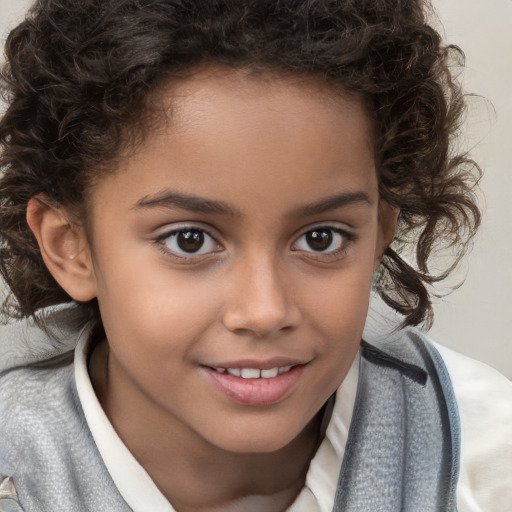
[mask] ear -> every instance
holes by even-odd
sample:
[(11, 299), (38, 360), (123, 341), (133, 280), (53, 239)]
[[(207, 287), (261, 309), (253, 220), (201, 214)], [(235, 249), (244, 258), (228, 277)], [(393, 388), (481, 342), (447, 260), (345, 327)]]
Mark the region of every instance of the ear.
[(379, 230), (375, 256), (374, 270), (380, 265), (380, 264), (386, 250), (393, 240), (395, 235), (397, 222), (400, 210), (381, 200), (379, 203), (378, 216), (378, 230)]
[(71, 217), (65, 209), (53, 204), (43, 196), (37, 196), (28, 201), (27, 212), (27, 222), (36, 238), (44, 261), (49, 271), (58, 283), (74, 300), (83, 302), (93, 299), (96, 295), (95, 281), (92, 262), (88, 243), (83, 228), (73, 223)]

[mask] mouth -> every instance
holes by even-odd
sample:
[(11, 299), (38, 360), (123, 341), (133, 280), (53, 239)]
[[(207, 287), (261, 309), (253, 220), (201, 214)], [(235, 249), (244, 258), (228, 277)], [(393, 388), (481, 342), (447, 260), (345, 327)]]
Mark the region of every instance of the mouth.
[(269, 369), (251, 368), (224, 368), (220, 367), (212, 368), (217, 372), (223, 374), (228, 374), (236, 377), (240, 377), (244, 379), (271, 379), (288, 372), (293, 368), (293, 364), (288, 366), (274, 367)]
[(213, 367), (203, 366), (202, 368), (215, 388), (223, 395), (229, 399), (244, 405), (261, 406), (274, 404), (281, 401), (293, 393), (297, 386), (303, 373), (306, 364), (291, 364), (275, 366), (266, 365), (261, 369), (252, 363), (250, 368), (243, 364), (239, 366), (217, 366)]

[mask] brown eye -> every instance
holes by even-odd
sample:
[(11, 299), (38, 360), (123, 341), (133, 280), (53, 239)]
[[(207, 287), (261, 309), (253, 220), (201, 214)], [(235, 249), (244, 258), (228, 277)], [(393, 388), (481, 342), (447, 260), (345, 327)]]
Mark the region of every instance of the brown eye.
[(348, 231), (336, 227), (324, 226), (317, 226), (305, 232), (292, 244), (291, 249), (294, 251), (298, 251), (315, 259), (321, 258), (330, 258), (330, 262), (334, 258), (338, 258), (345, 249), (349, 247), (351, 243), (356, 239), (355, 235)]
[(314, 251), (320, 252), (329, 249), (333, 241), (333, 233), (331, 229), (316, 229), (305, 234), (305, 240), (308, 246)]
[(221, 251), (222, 248), (211, 235), (201, 229), (186, 228), (186, 227), (171, 231), (159, 237), (156, 241), (165, 246), (166, 252), (177, 257), (183, 257), (181, 258), (200, 256)]
[(204, 232), (196, 230), (190, 230), (179, 232), (176, 236), (176, 242), (179, 248), (185, 252), (190, 253), (195, 253), (201, 249), (205, 241)]

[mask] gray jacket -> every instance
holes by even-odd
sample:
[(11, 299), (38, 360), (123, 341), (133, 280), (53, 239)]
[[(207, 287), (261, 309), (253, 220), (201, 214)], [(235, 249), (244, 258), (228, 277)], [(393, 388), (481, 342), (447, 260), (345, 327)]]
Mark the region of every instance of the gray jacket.
[[(459, 461), (460, 431), (456, 403), (447, 371), (437, 350), (418, 331), (410, 329), (371, 343), (363, 342), (357, 397), (338, 485), (333, 512), (456, 512), (455, 496)], [(0, 474), (9, 478), (0, 483), (0, 512), (99, 512), (127, 512), (131, 510), (118, 492), (101, 458), (86, 422), (76, 390), (71, 352), (78, 334), (71, 327), (60, 334), (58, 342), (37, 331), (28, 332), (27, 338), (38, 337), (38, 343), (26, 345), (37, 348), (22, 353), (13, 346), (11, 351), (4, 349), (0, 361)], [(57, 323), (69, 312), (62, 310), (56, 316)]]

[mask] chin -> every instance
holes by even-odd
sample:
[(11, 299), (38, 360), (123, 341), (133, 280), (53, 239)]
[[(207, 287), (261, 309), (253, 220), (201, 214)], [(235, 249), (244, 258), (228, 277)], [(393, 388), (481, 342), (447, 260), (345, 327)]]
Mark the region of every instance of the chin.
[(222, 450), (234, 453), (245, 454), (250, 453), (257, 454), (272, 453), (284, 448), (297, 438), (301, 432), (301, 428), (293, 428), (285, 429), (274, 426), (264, 425), (260, 424), (259, 426), (248, 426), (244, 427), (240, 425), (225, 429), (216, 439), (210, 438), (210, 442)]
[(287, 440), (287, 442), (282, 442), (281, 440), (271, 439), (259, 439), (255, 440), (243, 439), (238, 440), (231, 440), (219, 446), (222, 450), (237, 454), (266, 454), (275, 453), (289, 444), (293, 440)]

